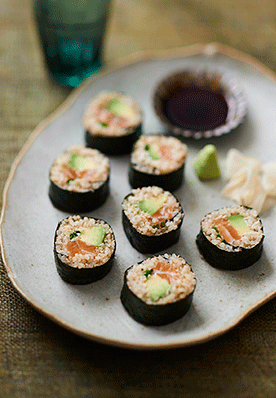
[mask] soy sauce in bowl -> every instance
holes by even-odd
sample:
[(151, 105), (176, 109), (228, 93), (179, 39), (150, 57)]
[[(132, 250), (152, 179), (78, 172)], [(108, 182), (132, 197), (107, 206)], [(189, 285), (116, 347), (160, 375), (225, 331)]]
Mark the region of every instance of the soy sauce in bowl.
[(228, 105), (226, 99), (222, 94), (206, 89), (193, 86), (189, 86), (174, 94), (165, 101), (164, 106), (165, 114), (170, 121), (175, 125), (188, 130), (197, 131), (202, 131), (211, 130), (225, 123), (228, 113)]
[(243, 120), (246, 113), (246, 101), (242, 92), (236, 82), (233, 78), (229, 79), (223, 74), (204, 71), (196, 72), (189, 70), (184, 70), (176, 73), (169, 76), (159, 83), (154, 94), (154, 107), (157, 115), (167, 128), (169, 132), (175, 135), (186, 137), (199, 138), (208, 138), (228, 133), (240, 124)]

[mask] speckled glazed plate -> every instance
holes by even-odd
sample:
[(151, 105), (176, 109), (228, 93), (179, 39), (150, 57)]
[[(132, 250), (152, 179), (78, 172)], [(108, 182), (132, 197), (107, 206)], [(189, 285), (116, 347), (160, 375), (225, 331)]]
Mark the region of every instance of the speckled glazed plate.
[(82, 286), (75, 286), (65, 283), (57, 273), (53, 255), (53, 238), (57, 222), (68, 215), (53, 207), (48, 197), (48, 179), (49, 167), (57, 155), (75, 143), (84, 143), (82, 116), (87, 102), (100, 91), (106, 89), (123, 91), (138, 101), (143, 109), (144, 116), (143, 133), (163, 132), (163, 128), (153, 110), (152, 96), (157, 83), (166, 75), (182, 68), (204, 66), (233, 74), (243, 87), (248, 103), (248, 116), (243, 124), (234, 132), (226, 136), (208, 140), (217, 146), (221, 165), (228, 150), (233, 147), (264, 162), (275, 161), (276, 91), (276, 76), (257, 61), (246, 55), (217, 44), (208, 44), (176, 50), (160, 54), (146, 54), (115, 68), (103, 71), (74, 92), (62, 106), (36, 129), (14, 163), (5, 188), (1, 224), (3, 258), (9, 276), (14, 286), (25, 299), (39, 311), (57, 323), (80, 335), (98, 342), (124, 347), (142, 349), (170, 348), (198, 344), (221, 335), (233, 327), (251, 312), (276, 295), (276, 272), (275, 268), (276, 250), (276, 208), (262, 215), (265, 233), (264, 251), (261, 260), (247, 269), (233, 272), (214, 269), (201, 259), (195, 243), (201, 218), (210, 211), (232, 203), (221, 198), (220, 191), (224, 183), (222, 179), (210, 182), (201, 182), (196, 178), (192, 166), (193, 157), (207, 141), (187, 141), (189, 152), (185, 172), (186, 180), (183, 186), (175, 192), (186, 212), (179, 242), (167, 251), (181, 254), (192, 266), (198, 280), (192, 307), (183, 318), (169, 325), (160, 327), (147, 327), (137, 323), (126, 313), (119, 299), (125, 268), (146, 257), (131, 247), (123, 231), (121, 223), (121, 201), (130, 190), (127, 178), (129, 156), (111, 158), (111, 193), (106, 203), (99, 209), (87, 214), (105, 219), (114, 228), (117, 244), (116, 259), (113, 269), (104, 279), (93, 284)]

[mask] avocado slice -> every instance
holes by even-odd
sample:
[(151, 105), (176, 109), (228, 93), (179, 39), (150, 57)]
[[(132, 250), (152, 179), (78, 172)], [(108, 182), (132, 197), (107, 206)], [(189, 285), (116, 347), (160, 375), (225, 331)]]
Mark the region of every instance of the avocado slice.
[(100, 226), (93, 226), (95, 227), (85, 229), (81, 234), (80, 237), (80, 239), (90, 245), (96, 246), (97, 247), (101, 245), (104, 241), (105, 235), (106, 235), (106, 231), (104, 227)]
[(170, 293), (171, 289), (171, 285), (164, 279), (157, 275), (151, 276), (153, 277), (148, 278), (146, 282), (147, 286), (147, 291), (149, 296), (152, 301), (156, 301), (161, 298), (166, 296)]
[(208, 144), (204, 148), (200, 150), (193, 163), (194, 169), (199, 179), (205, 180), (214, 179), (220, 177), (220, 170), (217, 157), (217, 151), (214, 145)]
[(247, 232), (250, 232), (250, 229), (246, 223), (243, 216), (239, 214), (235, 214), (228, 217), (227, 218), (230, 224), (235, 228), (237, 232), (241, 235)]
[(106, 107), (109, 110), (113, 113), (119, 116), (121, 116), (127, 118), (132, 118), (134, 115), (134, 113), (130, 106), (125, 103), (122, 99), (118, 98), (112, 98), (108, 103)]
[(162, 196), (149, 198), (150, 199), (145, 199), (138, 202), (138, 207), (140, 210), (149, 214), (152, 215), (157, 212), (164, 202), (165, 201), (165, 197), (163, 194)]
[(148, 151), (150, 157), (154, 160), (159, 160), (160, 158), (158, 151), (154, 146), (146, 144), (148, 145), (145, 146), (145, 150)]
[(86, 158), (75, 153), (71, 153), (71, 157), (69, 165), (71, 168), (79, 170), (86, 170), (95, 168), (95, 164), (93, 160), (91, 159)]

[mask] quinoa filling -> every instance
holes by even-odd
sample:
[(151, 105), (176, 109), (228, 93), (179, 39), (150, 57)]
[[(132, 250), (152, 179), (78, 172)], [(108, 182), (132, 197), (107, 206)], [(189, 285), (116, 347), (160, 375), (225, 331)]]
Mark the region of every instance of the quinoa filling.
[(146, 235), (159, 235), (177, 229), (183, 218), (184, 214), (181, 209), (181, 205), (173, 195), (169, 191), (165, 191), (161, 188), (157, 187), (144, 187), (132, 190), (131, 194), (125, 198), (122, 204), (123, 211), (135, 229), (140, 233)]
[(174, 137), (168, 137), (160, 135), (142, 135), (137, 141), (134, 146), (131, 156), (131, 164), (133, 168), (139, 171), (156, 175), (169, 173), (180, 168), (185, 162), (188, 150), (186, 145), (184, 144), (178, 139)]
[(110, 167), (108, 158), (95, 149), (87, 148), (79, 145), (75, 145), (62, 154), (58, 156), (50, 171), (50, 180), (61, 188), (69, 191), (84, 192), (98, 189), (108, 179)]
[[(127, 285), (132, 292), (143, 301), (148, 304), (168, 304), (183, 299), (195, 290), (196, 283), (196, 279), (190, 267), (183, 258), (175, 254), (164, 254), (146, 259), (146, 260), (141, 263), (137, 263), (131, 267), (127, 273)], [(156, 292), (152, 292), (152, 285), (157, 280), (159, 285)]]
[[(59, 258), (62, 262), (76, 268), (92, 268), (106, 263), (111, 257), (115, 249), (115, 241), (113, 233), (109, 225), (102, 220), (96, 220), (92, 218), (76, 216), (70, 216), (61, 222), (56, 234), (55, 248)], [(95, 228), (100, 230), (102, 235), (100, 240), (91, 242), (87, 237), (88, 233)]]
[[(226, 207), (210, 213), (204, 217), (201, 224), (202, 232), (210, 242), (223, 250), (231, 252), (239, 251), (243, 248), (248, 249), (252, 248), (258, 244), (263, 237), (262, 223), (261, 222), (256, 211), (242, 206), (234, 206), (232, 207)], [(233, 224), (233, 220), (234, 218), (239, 220), (237, 225)]]
[(84, 116), (84, 125), (86, 130), (92, 135), (107, 136), (115, 136), (128, 135), (142, 123), (142, 115), (141, 110), (137, 103), (131, 98), (120, 93), (107, 91), (101, 93), (93, 100), (89, 104)]

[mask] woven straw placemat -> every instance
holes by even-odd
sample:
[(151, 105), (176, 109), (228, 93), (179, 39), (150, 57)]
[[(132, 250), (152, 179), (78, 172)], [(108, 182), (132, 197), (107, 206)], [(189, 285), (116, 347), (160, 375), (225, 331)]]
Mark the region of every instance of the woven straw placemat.
[(19, 397), (48, 398), (57, 397), (67, 398), (92, 397), (136, 397), (142, 398), (162, 396), (171, 397), (193, 396), (204, 397), (256, 397), (271, 398), (275, 397), (276, 308), (276, 300), (271, 301), (244, 321), (232, 331), (213, 341), (200, 346), (167, 351), (137, 352), (104, 346), (83, 339), (61, 328), (32, 309), (19, 295), (12, 286), (1, 261), (0, 271), (0, 398)]

